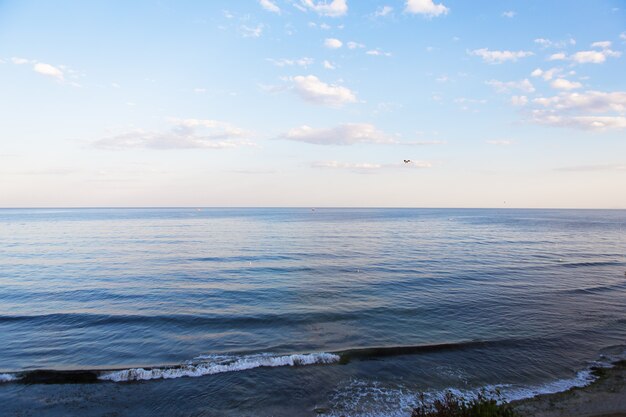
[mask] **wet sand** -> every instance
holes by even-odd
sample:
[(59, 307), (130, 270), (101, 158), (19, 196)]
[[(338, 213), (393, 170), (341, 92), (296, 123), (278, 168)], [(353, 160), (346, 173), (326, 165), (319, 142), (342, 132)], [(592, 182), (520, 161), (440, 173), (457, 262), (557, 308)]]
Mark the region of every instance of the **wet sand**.
[(519, 401), (512, 403), (521, 416), (528, 417), (626, 417), (626, 361), (620, 361), (612, 368), (608, 369), (602, 368), (593, 371), (599, 377), (595, 382), (584, 388), (575, 388), (565, 392), (538, 396), (527, 400)]

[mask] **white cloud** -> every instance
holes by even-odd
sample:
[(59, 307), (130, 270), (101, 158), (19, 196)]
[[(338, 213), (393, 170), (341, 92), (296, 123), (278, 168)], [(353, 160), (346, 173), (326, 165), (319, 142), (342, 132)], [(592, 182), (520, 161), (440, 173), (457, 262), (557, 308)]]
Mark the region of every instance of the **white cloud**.
[(591, 112), (595, 113), (610, 112), (626, 113), (626, 92), (613, 92), (587, 91), (583, 93), (562, 93), (556, 96), (550, 97), (542, 97), (532, 100), (536, 103), (544, 107), (559, 110), (579, 112)]
[(56, 67), (49, 64), (38, 62), (33, 67), (34, 71), (43, 75), (48, 76), (55, 78), (60, 81), (64, 81), (64, 76), (63, 71)]
[(626, 32), (622, 32), (619, 36), (620, 39), (624, 41), (626, 41)]
[(30, 63), (30, 60), (24, 58), (16, 57), (12, 57), (11, 59), (12, 63), (17, 65), (21, 65), (25, 64)]
[(338, 0), (324, 1), (302, 0), (302, 4), (307, 8), (314, 11), (320, 15), (324, 16), (333, 17), (339, 17), (347, 14), (348, 8), (346, 0)]
[(281, 12), (280, 8), (274, 3), (270, 0), (259, 0), (259, 4), (266, 10), (275, 13), (280, 14)]
[(529, 97), (521, 95), (523, 96), (512, 96), (511, 99), (511, 104), (515, 106), (523, 106), (527, 105), (528, 101), (528, 98)]
[(361, 143), (388, 144), (396, 143), (393, 137), (377, 129), (374, 125), (366, 123), (348, 123), (325, 129), (324, 128), (316, 129), (305, 125), (300, 127), (289, 130), (283, 137), (284, 139), (320, 145), (351, 145)]
[(502, 15), (503, 17), (512, 18), (516, 15), (516, 12), (514, 11), (506, 11), (502, 13)]
[(622, 53), (618, 51), (614, 51), (610, 49), (611, 43), (610, 41), (602, 41), (600, 42), (595, 42), (590, 46), (601, 50), (594, 50), (580, 51), (573, 54), (570, 58), (573, 61), (580, 64), (590, 63), (599, 64), (604, 63), (608, 57), (620, 57)]
[(311, 165), (314, 168), (319, 168), (342, 169), (346, 169), (358, 171), (365, 171), (378, 170), (384, 167), (382, 164), (364, 163), (348, 163), (336, 161), (324, 161), (316, 162)]
[(350, 49), (364, 48), (366, 46), (363, 44), (352, 41), (348, 41), (350, 42), (347, 42), (347, 47)]
[(443, 14), (444, 15), (448, 13), (450, 9), (441, 3), (435, 4), (433, 0), (407, 0), (406, 5), (405, 12), (416, 14), (422, 14), (431, 17), (435, 17)]
[(343, 43), (339, 39), (333, 38), (328, 38), (324, 40), (324, 45), (326, 48), (333, 49), (337, 49), (342, 47)]
[(567, 59), (567, 57), (565, 53), (561, 52), (557, 53), (555, 53), (551, 55), (550, 56), (548, 59), (550, 61), (559, 60), (563, 60)]
[(524, 92), (531, 93), (535, 91), (533, 84), (528, 79), (524, 79), (520, 81), (512, 81), (506, 82), (495, 80), (490, 80), (485, 82), (486, 84), (491, 86), (499, 93), (505, 93), (511, 90), (520, 90)]
[(248, 37), (257, 38), (261, 36), (264, 27), (263, 24), (258, 24), (258, 25), (254, 27), (250, 27), (246, 25), (241, 25), (240, 28), (240, 32), (243, 37)]
[(116, 150), (138, 148), (165, 149), (182, 149), (201, 148), (212, 149), (233, 148), (243, 146), (255, 146), (252, 142), (237, 139), (250, 135), (246, 131), (227, 123), (213, 120), (197, 119), (171, 119), (169, 123), (173, 126), (168, 130), (162, 132), (137, 129), (94, 141), (93, 146), (103, 149)]
[(334, 64), (327, 60), (324, 60), (323, 63), (323, 67), (326, 69), (332, 70), (336, 69), (336, 66)]
[(552, 97), (542, 97), (534, 99), (533, 103), (539, 107), (531, 111), (531, 121), (539, 124), (588, 130), (598, 130), (621, 129), (626, 128), (626, 92), (613, 92), (587, 91), (583, 93), (564, 92)]
[(593, 63), (597, 64), (602, 63), (606, 61), (606, 56), (603, 51), (581, 51), (572, 55), (571, 59), (578, 63)]
[(393, 55), (389, 52), (385, 52), (378, 49), (373, 49), (375, 50), (369, 50), (365, 53), (368, 55), (379, 56), (389, 56)]
[(268, 58), (267, 60), (275, 65), (279, 67), (295, 66), (307, 67), (315, 62), (313, 58), (304, 57), (297, 59), (274, 59)]
[(622, 116), (565, 116), (535, 111), (532, 119), (535, 123), (558, 127), (566, 127), (587, 130), (596, 130), (601, 131), (613, 129), (622, 129), (626, 128), (626, 117)]
[(534, 53), (529, 51), (510, 51), (506, 50), (502, 51), (494, 50), (490, 50), (486, 48), (476, 49), (477, 50), (468, 51), (468, 54), (481, 57), (485, 62), (490, 63), (502, 63), (508, 61), (514, 62), (521, 58), (522, 58), (534, 55)]
[(356, 95), (346, 87), (324, 83), (315, 76), (310, 75), (306, 76), (297, 76), (292, 78), (294, 91), (303, 99), (312, 103), (326, 105), (333, 107), (339, 107), (349, 103), (353, 103), (357, 101)]
[(386, 5), (378, 8), (374, 14), (375, 17), (383, 17), (389, 15), (393, 10), (394, 9), (390, 6)]
[(552, 88), (563, 90), (570, 90), (577, 89), (582, 87), (582, 84), (578, 82), (573, 82), (563, 78), (560, 78), (556, 79), (550, 84)]
[(562, 70), (561, 68), (557, 68), (555, 67), (545, 71), (539, 68), (535, 69), (531, 74), (531, 76), (536, 77), (542, 77), (545, 81), (549, 81), (550, 80), (557, 74), (563, 71)]
[(599, 41), (591, 44), (592, 49), (593, 48), (596, 48), (607, 49), (611, 47), (612, 43), (611, 41)]
[(400, 162), (391, 164), (367, 163), (349, 163), (332, 160), (333, 161), (324, 161), (316, 162), (311, 165), (314, 168), (339, 169), (345, 169), (360, 173), (373, 172), (384, 169), (418, 169), (431, 168), (433, 163), (426, 161), (412, 161), (409, 163)]
[(538, 44), (544, 48), (551, 48), (549, 47), (561, 49), (571, 45), (575, 45), (576, 43), (575, 39), (571, 38), (566, 40), (554, 41), (548, 39), (542, 38), (538, 38), (533, 41)]

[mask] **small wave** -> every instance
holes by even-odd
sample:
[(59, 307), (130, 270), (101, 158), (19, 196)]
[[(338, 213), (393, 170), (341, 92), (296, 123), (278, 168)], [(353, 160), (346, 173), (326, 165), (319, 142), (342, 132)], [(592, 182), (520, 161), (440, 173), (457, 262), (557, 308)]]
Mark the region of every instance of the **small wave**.
[(16, 375), (3, 373), (0, 373), (0, 383), (11, 382), (16, 381), (19, 379)]
[(340, 356), (330, 353), (311, 353), (309, 354), (296, 354), (280, 356), (268, 354), (251, 355), (240, 357), (234, 357), (223, 355), (201, 357), (208, 362), (192, 363), (176, 367), (146, 369), (142, 368), (135, 368), (101, 373), (98, 379), (118, 382), (189, 377), (196, 377), (228, 372), (242, 371), (262, 367), (301, 366), (319, 364), (330, 364), (339, 362)]
[(324, 414), (325, 417), (404, 417), (411, 415), (411, 411), (420, 404), (422, 394), (425, 404), (431, 404), (443, 398), (448, 391), (458, 397), (470, 400), (482, 395), (507, 402), (529, 398), (544, 394), (551, 394), (568, 390), (575, 387), (583, 387), (592, 383), (596, 379), (590, 368), (579, 372), (572, 378), (562, 379), (538, 385), (522, 386), (508, 384), (488, 385), (471, 389), (461, 389), (450, 387), (444, 389), (422, 392), (403, 385), (386, 386), (376, 381), (353, 380), (346, 386), (342, 388), (332, 396), (330, 409), (328, 413)]
[(615, 261), (591, 261), (587, 262), (575, 262), (563, 263), (559, 264), (559, 266), (567, 268), (587, 267), (600, 266), (618, 266), (623, 265), (623, 262)]
[(518, 344), (521, 342), (513, 339), (504, 339), (500, 340), (490, 340), (492, 341), (477, 340), (453, 342), (436, 344), (415, 345), (382, 347), (373, 347), (353, 349), (336, 352), (341, 358), (341, 363), (346, 363), (353, 359), (359, 359), (363, 360), (395, 356), (408, 355), (412, 355), (424, 353), (455, 350), (460, 350), (489, 347), (497, 345), (505, 345), (511, 343)]

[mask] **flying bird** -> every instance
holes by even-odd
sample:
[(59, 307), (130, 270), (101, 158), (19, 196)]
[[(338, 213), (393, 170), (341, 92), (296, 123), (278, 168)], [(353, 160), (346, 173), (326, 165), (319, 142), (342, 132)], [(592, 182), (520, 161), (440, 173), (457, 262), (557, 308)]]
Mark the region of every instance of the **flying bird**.
[(407, 164), (411, 162), (411, 160), (403, 159), (405, 160), (403, 160), (405, 164)]

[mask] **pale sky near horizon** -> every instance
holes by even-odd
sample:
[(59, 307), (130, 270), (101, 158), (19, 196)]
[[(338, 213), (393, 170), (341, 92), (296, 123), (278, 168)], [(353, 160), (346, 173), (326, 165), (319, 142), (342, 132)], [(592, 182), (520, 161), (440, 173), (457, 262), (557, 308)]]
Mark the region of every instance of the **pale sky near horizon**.
[(243, 206), (494, 207), (626, 208), (626, 1), (584, 1), (352, 0), (132, 1), (0, 1), (0, 207), (145, 206)]

